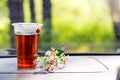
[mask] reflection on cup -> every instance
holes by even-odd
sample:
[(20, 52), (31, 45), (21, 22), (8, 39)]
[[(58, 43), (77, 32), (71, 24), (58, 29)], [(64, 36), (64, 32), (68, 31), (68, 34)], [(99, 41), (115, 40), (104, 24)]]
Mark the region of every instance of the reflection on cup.
[(31, 23), (14, 23), (12, 24), (14, 27), (15, 37), (16, 41), (16, 45), (17, 57), (18, 67), (21, 68), (31, 68), (36, 66), (36, 63), (35, 65), (34, 60), (36, 60), (38, 51), (39, 36), (40, 34), (40, 28), (42, 25), (43, 24)]

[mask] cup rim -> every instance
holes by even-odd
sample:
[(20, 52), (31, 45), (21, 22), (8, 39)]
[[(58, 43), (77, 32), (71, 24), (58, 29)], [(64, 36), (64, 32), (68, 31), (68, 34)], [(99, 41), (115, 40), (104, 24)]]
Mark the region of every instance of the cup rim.
[(21, 26), (26, 25), (27, 26), (31, 25), (36, 26), (36, 25), (40, 27), (44, 26), (42, 25), (44, 24), (36, 23), (29, 23), (19, 22), (17, 23), (12, 23), (12, 26)]

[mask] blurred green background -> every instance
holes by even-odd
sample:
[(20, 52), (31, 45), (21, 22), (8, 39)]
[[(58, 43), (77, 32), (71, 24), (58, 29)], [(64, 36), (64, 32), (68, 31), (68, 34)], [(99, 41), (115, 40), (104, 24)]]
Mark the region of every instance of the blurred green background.
[[(113, 24), (111, 15), (110, 8), (108, 4), (107, 0), (66, 0), (68, 1), (62, 0), (51, 0), (52, 7), (51, 11), (52, 21), (52, 34), (51, 39), (52, 39), (50, 43), (43, 40), (44, 37), (47, 37), (47, 35), (44, 35), (45, 28), (43, 28), (41, 29), (40, 44), (39, 50), (45, 50), (45, 46), (49, 45), (49, 43), (51, 47), (60, 48), (65, 47), (65, 51), (68, 52), (114, 52), (119, 47), (119, 43), (116, 40)], [(10, 20), (9, 15), (8, 0), (3, 0), (1, 1), (0, 2), (0, 49), (6, 49), (10, 48), (10, 37), (11, 35), (9, 34)], [(34, 0), (35, 7), (35, 19), (37, 23), (43, 23), (42, 14), (42, 0)], [(24, 21), (27, 22), (31, 22), (30, 14), (31, 14), (30, 10), (29, 9), (30, 7), (29, 0), (24, 0), (24, 6), (23, 4), (24, 10)]]

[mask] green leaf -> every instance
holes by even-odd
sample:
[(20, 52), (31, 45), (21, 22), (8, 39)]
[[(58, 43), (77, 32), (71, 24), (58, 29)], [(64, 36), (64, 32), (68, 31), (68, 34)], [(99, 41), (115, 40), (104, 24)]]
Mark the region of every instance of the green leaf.
[(43, 58), (43, 64), (46, 65), (48, 64), (48, 59), (47, 58)]
[(39, 56), (44, 66), (46, 66), (48, 63), (48, 59), (47, 58), (43, 56)]
[(57, 56), (61, 56), (62, 53), (64, 53), (64, 51), (60, 49), (55, 49), (58, 51)]

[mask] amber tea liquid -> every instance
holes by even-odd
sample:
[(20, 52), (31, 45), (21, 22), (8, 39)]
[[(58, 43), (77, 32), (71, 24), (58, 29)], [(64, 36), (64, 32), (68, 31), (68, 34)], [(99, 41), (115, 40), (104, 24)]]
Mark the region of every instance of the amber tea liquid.
[(35, 59), (36, 61), (38, 50), (38, 46), (39, 38), (39, 34), (35, 34), (37, 35), (16, 35), (16, 47), (17, 51), (16, 49), (17, 53), (17, 55), (18, 59), (17, 57), (18, 61), (17, 59), (18, 63), (18, 67), (21, 68), (26, 68), (35, 67), (36, 65), (34, 62)]

